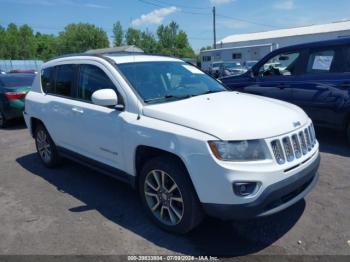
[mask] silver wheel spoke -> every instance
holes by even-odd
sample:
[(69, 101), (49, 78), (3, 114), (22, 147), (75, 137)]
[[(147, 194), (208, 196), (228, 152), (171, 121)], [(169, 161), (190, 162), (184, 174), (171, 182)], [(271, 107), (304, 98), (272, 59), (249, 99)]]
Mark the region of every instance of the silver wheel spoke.
[(180, 219), (181, 219), (182, 216), (181, 215), (177, 209), (176, 211), (176, 208), (171, 205), (170, 206), (171, 210), (175, 213), (179, 220)]
[(164, 188), (166, 191), (165, 182), (165, 173), (163, 172), (161, 172), (161, 178), (163, 190)]
[(183, 199), (179, 197), (171, 197), (170, 200), (172, 201), (176, 201), (182, 203), (183, 203)]
[(169, 193), (173, 192), (176, 188), (177, 190), (177, 185), (174, 183), (172, 187), (168, 190), (168, 194)]
[(149, 180), (147, 180), (146, 183), (150, 188), (156, 192), (158, 191), (157, 188), (154, 187), (154, 184), (153, 186)]
[(157, 194), (148, 192), (145, 192), (146, 195), (152, 197), (154, 197), (158, 199), (158, 198)]
[(159, 182), (159, 178), (156, 172), (154, 171), (153, 170), (152, 174), (154, 178), (154, 180), (155, 180), (157, 184), (157, 188), (156, 191), (160, 189), (161, 185), (160, 180)]
[(160, 205), (160, 202), (157, 198), (157, 203), (150, 209), (154, 212)]
[(172, 224), (176, 224), (176, 218), (175, 218), (172, 210), (168, 208), (167, 208), (171, 222)]

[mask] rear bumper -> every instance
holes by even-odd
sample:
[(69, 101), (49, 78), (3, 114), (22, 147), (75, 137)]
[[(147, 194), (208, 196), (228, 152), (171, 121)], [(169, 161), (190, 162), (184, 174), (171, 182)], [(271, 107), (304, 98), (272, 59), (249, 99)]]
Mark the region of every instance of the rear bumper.
[(224, 220), (239, 219), (247, 219), (257, 217), (267, 216), (286, 209), (305, 197), (315, 186), (319, 176), (317, 172), (320, 162), (320, 154), (312, 164), (298, 173), (286, 179), (271, 185), (265, 189), (258, 199), (248, 203), (232, 205), (222, 204), (207, 204), (203, 203), (202, 205), (206, 213), (210, 216), (216, 217)]

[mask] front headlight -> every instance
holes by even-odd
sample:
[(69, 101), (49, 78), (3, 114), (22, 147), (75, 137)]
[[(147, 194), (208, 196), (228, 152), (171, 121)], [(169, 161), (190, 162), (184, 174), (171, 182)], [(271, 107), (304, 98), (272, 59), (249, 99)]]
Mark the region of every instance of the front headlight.
[(211, 149), (216, 158), (220, 160), (227, 161), (243, 162), (246, 161), (257, 161), (262, 160), (271, 159), (271, 155), (266, 144), (264, 140), (247, 140), (245, 141), (210, 141), (208, 142)]

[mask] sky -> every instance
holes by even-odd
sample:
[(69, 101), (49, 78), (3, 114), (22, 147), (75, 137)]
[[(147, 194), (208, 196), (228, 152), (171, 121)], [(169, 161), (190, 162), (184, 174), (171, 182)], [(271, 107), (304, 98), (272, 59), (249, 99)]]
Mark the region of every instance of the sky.
[(212, 7), (215, 6), (217, 14), (216, 23), (218, 41), (228, 35), (263, 31), (315, 24), (319, 24), (350, 19), (350, 0), (331, 1), (327, 0), (190, 0), (77, 0), (0, 0), (0, 25), (5, 27), (12, 22), (18, 25), (28, 24), (36, 31), (44, 33), (57, 34), (62, 31), (67, 23), (88, 22), (104, 29), (110, 38), (112, 37), (112, 25), (119, 20), (125, 30), (129, 27), (155, 32), (159, 24), (166, 24), (173, 20), (177, 22), (182, 30), (187, 33), (190, 43), (196, 52), (202, 47), (213, 44), (213, 34)]

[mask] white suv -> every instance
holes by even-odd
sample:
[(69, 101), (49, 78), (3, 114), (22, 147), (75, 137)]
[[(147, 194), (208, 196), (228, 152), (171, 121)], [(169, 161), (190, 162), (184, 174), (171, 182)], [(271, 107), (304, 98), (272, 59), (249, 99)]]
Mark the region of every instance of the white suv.
[(242, 219), (269, 215), (289, 207), (304, 197), (315, 185), (318, 177), (317, 170), (320, 162), (319, 149), (311, 119), (297, 106), (276, 100), (226, 90), (221, 84), (195, 67), (177, 59), (160, 56), (121, 53), (105, 55), (78, 55), (54, 59), (44, 64), (41, 73), (36, 77), (32, 89), (26, 97), (24, 116), (28, 127), (35, 140), (38, 153), (43, 163), (50, 168), (57, 165), (61, 157), (71, 158), (94, 169), (122, 180), (137, 188), (146, 211), (159, 226), (173, 232), (185, 233), (198, 225), (205, 214), (223, 219)]

